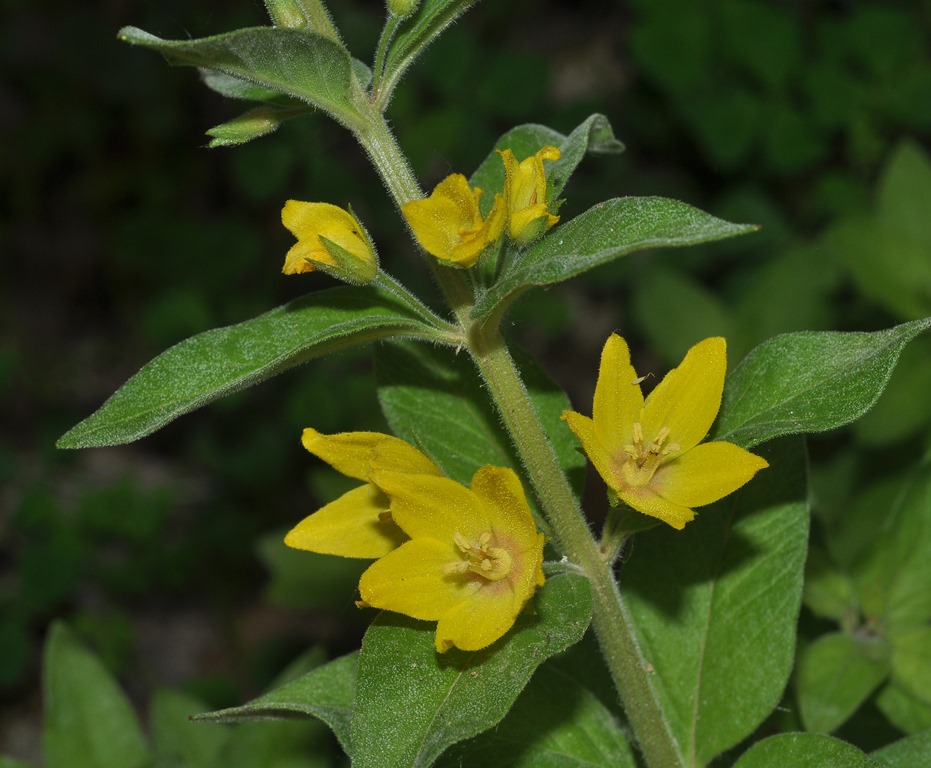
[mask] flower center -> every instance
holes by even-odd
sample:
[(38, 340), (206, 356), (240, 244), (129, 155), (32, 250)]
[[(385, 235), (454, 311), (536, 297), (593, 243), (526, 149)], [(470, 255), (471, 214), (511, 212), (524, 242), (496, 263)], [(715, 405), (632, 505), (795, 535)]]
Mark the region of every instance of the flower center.
[(459, 560), (445, 564), (443, 568), (445, 574), (453, 574), (471, 572), (481, 576), (491, 581), (497, 581), (503, 579), (511, 572), (512, 560), (510, 553), (502, 547), (490, 546), (492, 538), (491, 532), (482, 533), (477, 540), (470, 540), (456, 531), (454, 535), (454, 541), (461, 554)]
[(632, 443), (624, 446), (625, 459), (620, 469), (624, 481), (630, 486), (639, 487), (649, 483), (658, 467), (667, 456), (682, 449), (678, 443), (667, 443), (670, 429), (665, 426), (659, 430), (650, 442), (645, 442), (642, 426), (639, 422), (635, 422), (633, 426)]

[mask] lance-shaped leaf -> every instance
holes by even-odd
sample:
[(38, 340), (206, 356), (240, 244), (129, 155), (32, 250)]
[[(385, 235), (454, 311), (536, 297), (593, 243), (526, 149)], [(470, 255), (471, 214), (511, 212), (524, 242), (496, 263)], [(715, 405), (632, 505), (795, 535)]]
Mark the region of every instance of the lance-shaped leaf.
[(215, 36), (193, 40), (165, 40), (133, 27), (125, 27), (118, 32), (120, 40), (160, 51), (171, 64), (194, 66), (216, 71), (319, 107), (347, 126), (353, 127), (361, 117), (353, 105), (351, 58), (345, 48), (327, 37), (302, 30), (272, 27), (246, 28)]
[(288, 719), (315, 718), (321, 720), (330, 727), (345, 751), (351, 755), (350, 730), (358, 669), (358, 652), (354, 652), (330, 662), (244, 705), (197, 715), (193, 719), (214, 722), (227, 722), (232, 723), (266, 719)]
[(654, 669), (654, 686), (675, 737), (688, 765), (707, 765), (712, 758), (749, 736), (778, 704), (793, 666), (796, 628), (801, 599), (808, 532), (806, 461), (801, 439), (788, 437), (760, 452), (771, 464), (741, 490), (700, 511), (697, 519), (680, 532), (666, 526), (639, 534), (621, 576), (621, 586), (627, 597), (644, 658)]
[(481, 213), (486, 216), (493, 205), (495, 193), (503, 191), (505, 176), (504, 165), (497, 150), (510, 149), (519, 161), (536, 154), (544, 146), (555, 146), (562, 152), (559, 160), (543, 165), (547, 175), (548, 195), (551, 200), (557, 200), (569, 178), (587, 153), (596, 154), (621, 153), (625, 146), (616, 139), (608, 119), (601, 114), (593, 114), (566, 136), (548, 127), (537, 124), (527, 124), (515, 127), (501, 136), (495, 144), (495, 148), (482, 162), (470, 179), (470, 185), (482, 189), (485, 194), (480, 200)]
[(828, 430), (853, 421), (865, 413), (876, 401), (888, 382), (903, 347), (916, 336), (931, 327), (931, 317), (871, 333), (807, 332), (780, 335), (763, 343), (748, 354), (727, 380), (715, 437), (749, 447), (781, 435)]
[(144, 437), (181, 415), (221, 397), (264, 380), (309, 359), (377, 339), (398, 335), (435, 338), (437, 332), (390, 293), (371, 287), (340, 287), (317, 292), (242, 323), (201, 333), (170, 348), (142, 368), (97, 411), (65, 434), (56, 445), (61, 448), (79, 448), (122, 444)]
[(679, 201), (656, 197), (634, 198), (612, 199), (597, 205), (566, 223), (558, 225), (545, 237), (513, 261), (494, 284), (479, 298), (472, 312), (473, 319), (487, 321), (493, 317), (497, 320), (511, 302), (530, 287), (555, 284), (632, 252), (650, 248), (686, 246), (723, 239), (753, 231), (755, 226), (728, 223)]
[(503, 718), (540, 663), (581, 639), (589, 623), (592, 607), (589, 583), (582, 575), (557, 564), (546, 565), (547, 580), (506, 636), (488, 648), (470, 653), (454, 650), (437, 655), (434, 644), (435, 626), (383, 611), (366, 633), (360, 656), (357, 695), (352, 724), (353, 765), (357, 768), (392, 766), (396, 768), (430, 766), (448, 746), (483, 732)]

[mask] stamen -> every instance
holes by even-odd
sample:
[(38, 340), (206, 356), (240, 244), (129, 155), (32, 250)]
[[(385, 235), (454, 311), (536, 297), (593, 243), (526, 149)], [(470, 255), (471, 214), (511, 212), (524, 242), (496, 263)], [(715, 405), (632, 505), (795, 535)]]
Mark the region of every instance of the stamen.
[(491, 581), (496, 581), (504, 578), (510, 573), (512, 561), (509, 551), (503, 547), (491, 546), (492, 540), (492, 532), (485, 532), (480, 535), (477, 540), (471, 541), (457, 531), (453, 536), (454, 543), (462, 555), (462, 559), (444, 564), (443, 571), (446, 575), (461, 574), (468, 572), (475, 573)]

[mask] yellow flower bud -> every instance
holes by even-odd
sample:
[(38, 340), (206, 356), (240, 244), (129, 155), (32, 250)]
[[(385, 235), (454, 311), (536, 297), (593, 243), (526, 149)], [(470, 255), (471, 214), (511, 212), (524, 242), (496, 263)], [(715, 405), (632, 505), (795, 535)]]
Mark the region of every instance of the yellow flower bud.
[(283, 274), (298, 274), (318, 269), (347, 282), (355, 284), (366, 284), (373, 281), (378, 271), (378, 261), (371, 242), (363, 227), (351, 213), (335, 205), (288, 200), (282, 210), (282, 223), (299, 241), (289, 250), (282, 270)]
[(552, 214), (548, 209), (546, 176), (543, 167), (543, 161), (554, 161), (560, 159), (561, 153), (557, 147), (545, 146), (534, 155), (518, 162), (509, 148), (499, 152), (505, 167), (505, 197), (507, 201), (508, 221), (508, 232), (511, 239), (521, 245), (525, 245), (538, 237), (558, 222), (559, 217)]
[(465, 177), (460, 174), (452, 174), (437, 185), (428, 198), (412, 201), (402, 206), (403, 213), (420, 245), (429, 253), (440, 260), (464, 267), (470, 267), (474, 265), (485, 248), (499, 239), (503, 231), (505, 210), (501, 195), (497, 195), (493, 207), (486, 218), (482, 218), (478, 203), (483, 190), (470, 188)]

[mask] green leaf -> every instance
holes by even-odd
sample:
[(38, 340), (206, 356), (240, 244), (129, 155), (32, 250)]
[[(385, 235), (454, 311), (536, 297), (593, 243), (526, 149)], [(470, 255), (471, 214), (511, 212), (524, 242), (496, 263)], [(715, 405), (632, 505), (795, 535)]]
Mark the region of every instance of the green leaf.
[(133, 768), (146, 765), (149, 759), (148, 749), (134, 710), (112, 677), (97, 658), (82, 646), (64, 624), (56, 623), (52, 628), (45, 648), (43, 686), (45, 714), (43, 728), (43, 751), (46, 768)]
[[(931, 706), (931, 624), (889, 633), (892, 647), (892, 674), (896, 684), (912, 696), (927, 705)], [(925, 591), (929, 587), (925, 581)]]
[(773, 736), (756, 743), (742, 755), (740, 759), (734, 764), (734, 768), (805, 768), (882, 768), (882, 764), (872, 759), (853, 745), (829, 736), (805, 733), (790, 733)]
[(152, 735), (155, 755), (161, 765), (182, 765), (188, 768), (212, 768), (218, 764), (218, 759), (231, 733), (221, 726), (191, 722), (191, 717), (195, 713), (202, 712), (205, 707), (201, 701), (184, 693), (167, 689), (159, 689), (155, 693), (151, 702)]
[(806, 566), (803, 600), (806, 606), (816, 615), (822, 618), (830, 619), (842, 624), (850, 621), (858, 615), (858, 606), (854, 587), (849, 576), (836, 566), (824, 550), (812, 545), (809, 550)]
[(903, 732), (912, 734), (921, 732), (931, 729), (931, 707), (907, 692), (894, 682), (883, 688), (876, 698), (877, 707), (890, 722)]
[(714, 439), (730, 440), (746, 448), (782, 435), (829, 430), (853, 421), (864, 413), (875, 403), (888, 381), (902, 348), (917, 335), (931, 327), (931, 317), (871, 333), (809, 332), (786, 334), (770, 339), (754, 349), (728, 377)]
[(803, 651), (799, 663), (796, 684), (801, 719), (807, 731), (828, 733), (837, 729), (849, 718), (888, 675), (889, 668), (885, 658), (885, 645), (882, 641), (839, 633), (832, 633), (821, 636)]
[[(874, 502), (872, 507), (856, 504), (852, 522), (864, 533), (858, 559), (849, 559), (859, 590), (859, 601), (864, 614), (881, 622), (887, 631), (910, 630), (931, 620), (931, 539), (931, 460), (926, 460), (911, 472), (898, 478), (897, 483), (883, 481), (875, 494), (868, 489), (866, 499)], [(838, 521), (837, 527), (843, 527), (846, 521)], [(882, 546), (876, 546), (876, 540), (882, 541)]]
[(389, 48), (384, 67), (384, 76), (376, 96), (383, 109), (387, 106), (394, 89), (406, 71), (431, 43), (457, 18), (478, 1), (476, 0), (424, 0), (415, 14), (405, 20)]
[[(376, 352), (376, 373), (379, 401), (390, 426), (395, 434), (422, 449), (436, 461), (451, 478), (468, 485), (477, 468), (486, 464), (512, 468), (520, 472), (521, 464), (473, 365), (466, 355), (456, 356), (453, 350), (412, 343), (381, 344)], [(561, 412), (571, 407), (567, 396), (527, 354), (515, 348), (515, 355), (531, 398), (562, 466), (568, 473), (577, 492), (581, 491), (586, 461), (571, 433), (560, 421)]]
[(212, 148), (227, 146), (237, 146), (275, 131), (286, 117), (282, 112), (268, 107), (259, 107), (244, 113), (233, 119), (213, 127), (205, 133), (212, 138), (207, 147)]
[(307, 360), (366, 342), (395, 335), (431, 337), (432, 329), (389, 293), (370, 287), (339, 287), (310, 294), (243, 323), (202, 333), (171, 347), (141, 369), (97, 411), (69, 431), (56, 444), (61, 448), (79, 448), (122, 444), (144, 437), (181, 415), (221, 397), (260, 382)]
[(519, 161), (536, 154), (543, 146), (555, 146), (562, 152), (559, 161), (545, 163), (544, 167), (547, 174), (548, 194), (551, 200), (557, 200), (569, 178), (587, 153), (598, 154), (621, 153), (625, 146), (616, 139), (608, 119), (600, 114), (593, 114), (566, 136), (548, 127), (537, 124), (527, 124), (515, 127), (499, 138), (493, 149), (470, 178), (470, 186), (481, 188), (484, 192), (480, 204), (483, 215), (487, 215), (493, 205), (495, 193), (503, 192), (505, 177), (504, 166), (497, 150), (510, 149)]
[(931, 158), (915, 143), (906, 140), (896, 148), (883, 172), (875, 208), (870, 214), (853, 217), (842, 221), (827, 233), (826, 242), (849, 267), (861, 291), (893, 313), (904, 318), (920, 318), (931, 313), (931, 260), (927, 255), (931, 246), (931, 223), (927, 214), (925, 201), (931, 198)]
[(467, 765), (486, 765), (501, 768), (582, 768), (586, 766), (610, 766), (614, 768), (637, 768), (636, 760), (624, 734), (611, 712), (589, 691), (576, 680), (547, 663), (540, 667), (499, 726), (468, 742), (447, 751), (437, 764), (438, 768), (456, 768)]
[(931, 730), (930, 730), (897, 741), (871, 753), (871, 757), (886, 768), (911, 768), (922, 765), (931, 765)]
[(480, 296), (472, 312), (473, 320), (487, 320), (492, 314), (501, 315), (506, 307), (521, 293), (531, 287), (555, 284), (630, 253), (651, 248), (685, 246), (718, 240), (753, 231), (754, 226), (731, 224), (678, 201), (655, 197), (612, 199), (599, 204), (564, 224), (560, 224), (510, 264), (493, 286)]
[(232, 723), (266, 719), (292, 719), (313, 718), (321, 720), (330, 727), (345, 751), (351, 755), (350, 728), (356, 691), (356, 679), (358, 668), (358, 652), (354, 652), (323, 665), (289, 683), (244, 705), (198, 715), (194, 718), (199, 721)]
[(394, 768), (430, 766), (448, 746), (481, 733), (501, 721), (540, 663), (581, 639), (589, 623), (592, 608), (589, 582), (576, 572), (557, 565), (547, 565), (547, 580), (507, 636), (482, 651), (468, 653), (453, 649), (441, 655), (434, 650), (435, 626), (383, 611), (365, 634), (360, 658), (358, 692), (352, 726), (353, 764), (356, 768), (390, 766)]
[(214, 70), (300, 100), (325, 110), (342, 123), (351, 126), (359, 122), (360, 116), (352, 102), (352, 74), (350, 57), (345, 48), (327, 37), (303, 30), (274, 27), (248, 28), (197, 40), (164, 40), (135, 27), (124, 27), (118, 34), (119, 40), (159, 51), (170, 64), (194, 66)]
[(680, 532), (664, 526), (638, 535), (621, 577), (644, 656), (655, 670), (655, 688), (682, 752), (700, 765), (749, 736), (778, 703), (793, 665), (796, 623), (800, 605), (808, 528), (805, 453), (800, 439), (776, 442), (760, 452), (771, 464), (740, 491), (711, 506), (702, 508), (697, 519)]

